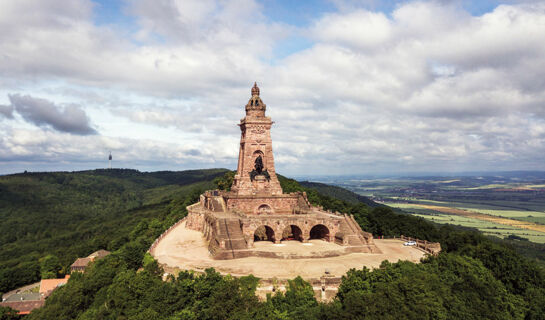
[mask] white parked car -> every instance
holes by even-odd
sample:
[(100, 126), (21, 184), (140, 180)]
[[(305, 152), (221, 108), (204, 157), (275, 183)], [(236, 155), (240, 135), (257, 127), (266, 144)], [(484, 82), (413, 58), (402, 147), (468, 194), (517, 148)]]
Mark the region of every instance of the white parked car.
[(417, 243), (414, 241), (408, 241), (404, 243), (404, 246), (415, 246)]

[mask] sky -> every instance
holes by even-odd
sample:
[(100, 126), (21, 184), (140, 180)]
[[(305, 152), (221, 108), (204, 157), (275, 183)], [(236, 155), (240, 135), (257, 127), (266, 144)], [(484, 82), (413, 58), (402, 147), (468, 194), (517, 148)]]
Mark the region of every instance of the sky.
[(268, 114), (275, 123), (271, 131), (277, 172), (289, 176), (310, 175), (388, 174), (477, 171), (545, 170), (545, 1), (447, 0), (414, 1), (372, 0), (327, 0), (305, 1), (242, 0), (222, 1), (194, 0), (2, 0), (0, 8), (0, 175), (26, 171), (73, 171), (107, 167), (109, 151), (113, 157), (113, 167), (146, 171), (218, 168), (236, 169), (240, 131), (237, 124), (242, 117), (254, 80), (258, 83)]

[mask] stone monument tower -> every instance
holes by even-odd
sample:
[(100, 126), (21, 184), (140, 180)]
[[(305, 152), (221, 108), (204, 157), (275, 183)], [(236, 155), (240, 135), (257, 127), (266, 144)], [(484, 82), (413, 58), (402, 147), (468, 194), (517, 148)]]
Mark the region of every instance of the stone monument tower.
[(261, 193), (276, 195), (283, 193), (275, 171), (270, 130), (273, 123), (270, 117), (265, 116), (266, 106), (260, 98), (260, 91), (255, 82), (251, 90), (251, 97), (245, 107), (246, 115), (240, 122), (241, 135), (238, 167), (231, 190), (239, 195), (249, 195)]
[(276, 257), (274, 253), (265, 253), (254, 250), (254, 241), (271, 241), (278, 244), (284, 241), (295, 240), (305, 242), (315, 239), (331, 242), (338, 244), (338, 249), (327, 255), (340, 255), (355, 252), (381, 252), (374, 244), (372, 234), (363, 231), (351, 215), (329, 212), (314, 206), (309, 202), (305, 192), (284, 193), (278, 180), (275, 170), (270, 130), (273, 123), (265, 114), (266, 106), (261, 99), (259, 89), (255, 83), (251, 90), (251, 97), (245, 107), (246, 115), (240, 122), (241, 134), (238, 168), (230, 191), (210, 190), (201, 195), (199, 202), (187, 207), (188, 213), (185, 227), (202, 232), (208, 243), (209, 251), (215, 259), (232, 259), (253, 256), (263, 256)]

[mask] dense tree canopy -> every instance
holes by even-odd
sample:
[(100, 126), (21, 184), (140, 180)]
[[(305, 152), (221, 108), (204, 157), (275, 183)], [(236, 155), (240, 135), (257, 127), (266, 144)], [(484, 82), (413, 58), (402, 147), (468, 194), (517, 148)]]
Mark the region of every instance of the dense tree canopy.
[(69, 266), (78, 257), (83, 257), (99, 249), (116, 250), (130, 240), (130, 233), (135, 225), (152, 217), (156, 219), (145, 223), (154, 223), (156, 231), (161, 231), (164, 224), (172, 221), (163, 221), (168, 213), (175, 213), (170, 219), (181, 217), (185, 209), (184, 196), (188, 193), (213, 188), (211, 180), (227, 171), (222, 169), (143, 173), (135, 170), (119, 169), (74, 172), (26, 173), (0, 177), (0, 292), (6, 292), (22, 285), (38, 281), (42, 277), (51, 277), (60, 276), (69, 270)]

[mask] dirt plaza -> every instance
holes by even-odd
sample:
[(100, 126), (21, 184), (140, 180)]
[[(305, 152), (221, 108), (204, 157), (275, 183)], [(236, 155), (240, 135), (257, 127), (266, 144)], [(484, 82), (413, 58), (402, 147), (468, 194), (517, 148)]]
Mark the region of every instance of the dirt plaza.
[(173, 273), (177, 270), (190, 270), (201, 271), (211, 267), (215, 268), (218, 272), (235, 276), (253, 275), (260, 278), (267, 278), (290, 279), (299, 275), (305, 279), (322, 277), (326, 271), (333, 276), (342, 276), (351, 268), (360, 269), (365, 266), (370, 269), (378, 267), (382, 261), (387, 260), (391, 262), (402, 260), (417, 262), (426, 254), (418, 248), (403, 245), (403, 241), (387, 239), (374, 239), (375, 243), (383, 253), (378, 254), (362, 253), (351, 253), (333, 257), (311, 258), (324, 251), (330, 251), (343, 246), (322, 240), (312, 240), (307, 243), (296, 241), (283, 241), (279, 245), (269, 241), (256, 241), (254, 250), (291, 254), (304, 252), (308, 254), (309, 258), (286, 259), (276, 258), (251, 257), (228, 260), (214, 260), (208, 251), (208, 245), (202, 233), (194, 230), (187, 229), (184, 221), (169, 232), (157, 245), (153, 251), (153, 255), (164, 267), (167, 272)]

